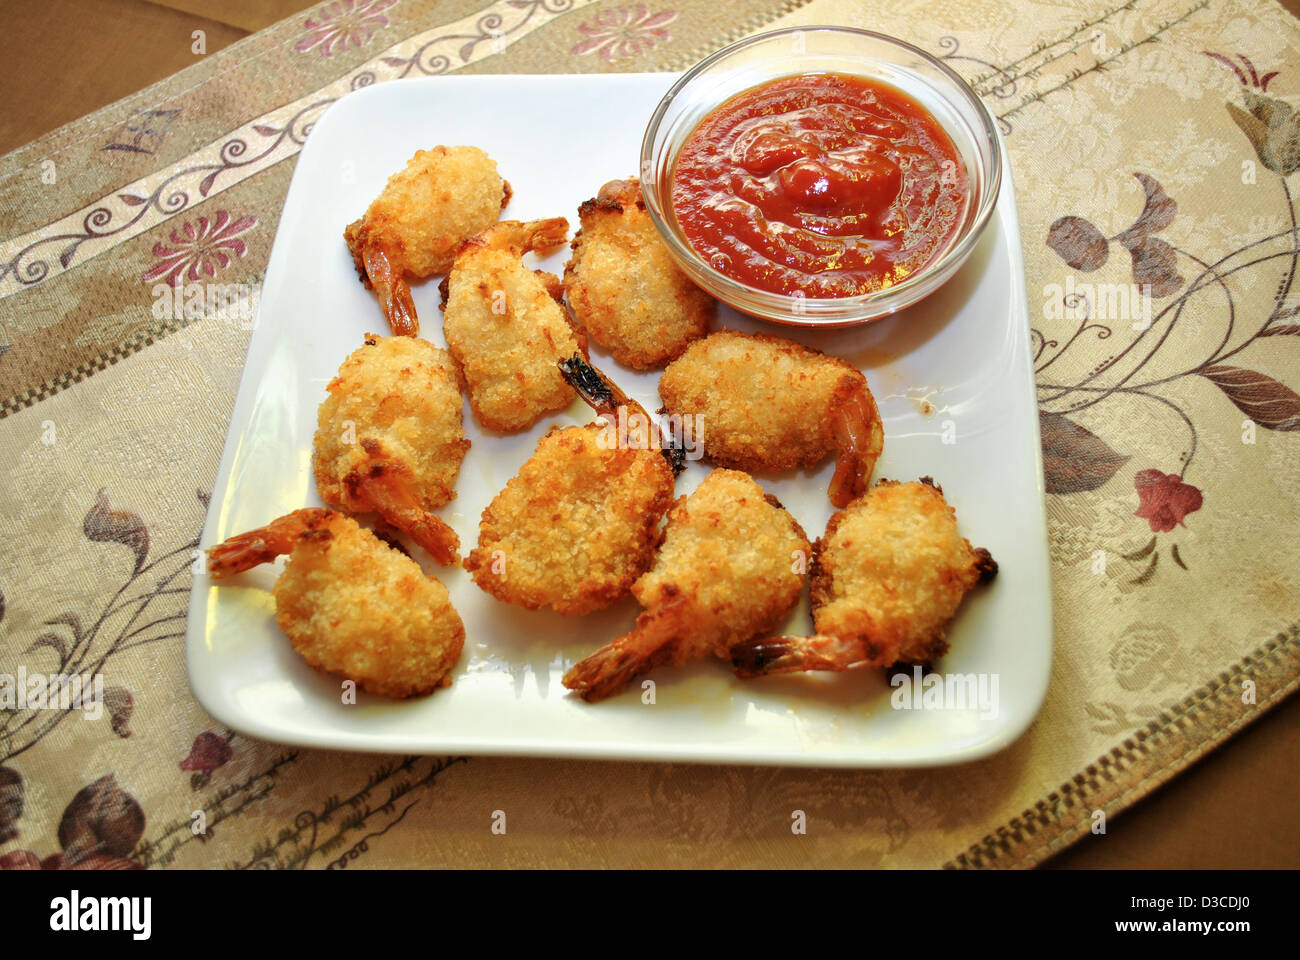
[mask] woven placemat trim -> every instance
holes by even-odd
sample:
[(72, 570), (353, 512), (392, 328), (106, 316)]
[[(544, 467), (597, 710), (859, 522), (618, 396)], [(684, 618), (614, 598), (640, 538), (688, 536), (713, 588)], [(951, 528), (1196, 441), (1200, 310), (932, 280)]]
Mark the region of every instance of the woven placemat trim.
[(731, 29), (663, 64), (663, 70), (667, 72), (683, 71), (692, 66), (707, 56), (770, 23), (808, 4), (812, 0), (786, 0), (775, 8), (771, 8), (740, 22)]
[[(1091, 832), (1092, 810), (1103, 809), (1109, 818), (1158, 787), (1300, 688), (1300, 623), (1295, 623), (1220, 673), (1075, 775), (1072, 779), (943, 866), (947, 869), (1032, 866), (1065, 848)], [(1243, 681), (1254, 681), (1259, 699), (1252, 709), (1242, 709)], [(1190, 740), (1190, 746), (1177, 755), (1169, 752)], [(1259, 689), (1269, 683), (1276, 684), (1266, 695)]]
[(177, 320), (159, 324), (142, 331), (130, 339), (114, 347), (109, 352), (90, 361), (85, 361), (51, 379), (25, 391), (0, 400), (0, 420), (36, 404), (102, 371), (163, 338), (195, 321)]
[(142, 331), (130, 339), (112, 348), (109, 352), (90, 361), (85, 361), (42, 383), (21, 393), (0, 400), (0, 420), (41, 402), (64, 390), (87, 379), (163, 338), (168, 334), (184, 327), (195, 321), (185, 320), (175, 320), (159, 324)]
[[(79, 383), (158, 342), (165, 337), (200, 321), (194, 318), (184, 319), (170, 319), (153, 324), (94, 359), (84, 361), (58, 375), (20, 393), (0, 399), (0, 420), (35, 405), (72, 386)], [(241, 282), (250, 284), (260, 284), (264, 275), (259, 273)], [(218, 318), (211, 322), (221, 322)]]

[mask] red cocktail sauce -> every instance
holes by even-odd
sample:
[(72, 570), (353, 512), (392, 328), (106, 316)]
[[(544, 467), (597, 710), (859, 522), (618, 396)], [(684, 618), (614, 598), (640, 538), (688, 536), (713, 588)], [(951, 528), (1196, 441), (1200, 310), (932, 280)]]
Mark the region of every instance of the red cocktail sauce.
[(782, 294), (824, 299), (860, 295), (893, 286), (929, 263), (957, 231), (967, 198), (967, 173), (955, 146), (934, 117), (915, 100), (892, 86), (866, 78), (832, 73), (785, 77), (740, 93), (711, 112), (685, 140), (673, 168), (671, 200), (678, 222), (690, 245), (719, 271), (740, 283)]

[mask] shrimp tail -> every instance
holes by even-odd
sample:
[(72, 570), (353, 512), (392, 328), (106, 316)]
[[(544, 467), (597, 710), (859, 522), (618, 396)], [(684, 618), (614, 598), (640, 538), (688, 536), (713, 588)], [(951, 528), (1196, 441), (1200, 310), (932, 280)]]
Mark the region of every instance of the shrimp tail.
[(600, 189), (597, 196), (597, 201), (622, 205), (632, 205), (641, 201), (641, 190), (639, 181), (635, 179), (620, 179), (607, 182)]
[(372, 240), (363, 219), (349, 225), (345, 231), (345, 239), (362, 282), (376, 293), (393, 335), (416, 336), (419, 329), (418, 318), (408, 283), (399, 265), (400, 258)]
[(671, 658), (675, 641), (682, 633), (684, 623), (685, 597), (679, 598), (641, 614), (631, 632), (610, 642), (569, 669), (563, 677), (565, 687), (578, 692), (587, 702), (596, 702), (615, 694), (634, 678)]
[(563, 246), (567, 242), (569, 223), (564, 217), (530, 221), (506, 220), (497, 222), (464, 242), (460, 249), (476, 247), (492, 250), (506, 250), (521, 255), (534, 251), (540, 256), (546, 256)]
[(396, 269), (389, 255), (381, 249), (372, 246), (366, 248), (363, 254), (367, 272), (393, 334), (414, 337), (419, 334), (419, 322), (409, 286), (400, 270)]
[(870, 478), (883, 448), (883, 429), (877, 406), (871, 393), (863, 381), (852, 386), (837, 397), (838, 402), (832, 416), (832, 426), (837, 455), (835, 470), (829, 485), (829, 498), (836, 508), (842, 509), (858, 497), (867, 492)]
[[(571, 357), (557, 361), (562, 377), (596, 413), (617, 419), (618, 408), (623, 407), (644, 417), (647, 424), (655, 424), (653, 420), (640, 404), (630, 398), (612, 381), (579, 353), (574, 353)], [(660, 439), (659, 448), (672, 469), (674, 477), (678, 476), (686, 466), (685, 436), (678, 437), (656, 425)]]
[(842, 671), (867, 660), (867, 651), (862, 642), (856, 639), (847, 640), (827, 635), (817, 635), (810, 637), (784, 636), (763, 638), (758, 637), (733, 645), (730, 650), (734, 671), (740, 678), (749, 679), (770, 674), (812, 671)]
[(459, 538), (455, 531), (439, 517), (422, 508), (409, 491), (409, 468), (389, 459), (375, 458), (362, 470), (351, 473), (344, 479), (353, 500), (369, 503), (388, 524), (407, 533), (441, 565), (454, 565), (459, 563)]
[(283, 516), (260, 528), (233, 536), (222, 543), (208, 549), (207, 570), (215, 580), (228, 577), (273, 560), (278, 556), (289, 553), (301, 539), (315, 537), (327, 539), (332, 536), (329, 527), (336, 516), (333, 511), (322, 508), (304, 508)]
[(459, 552), (460, 542), (455, 530), (439, 517), (426, 511), (418, 516), (412, 516), (406, 529), (419, 545), (428, 552), (440, 565), (453, 566), (460, 562)]
[(635, 205), (642, 205), (642, 197), (639, 182), (635, 180), (614, 180), (608, 182), (601, 187), (596, 197), (585, 201), (579, 207), (579, 215), (584, 218), (594, 213), (601, 212), (621, 213), (625, 208)]

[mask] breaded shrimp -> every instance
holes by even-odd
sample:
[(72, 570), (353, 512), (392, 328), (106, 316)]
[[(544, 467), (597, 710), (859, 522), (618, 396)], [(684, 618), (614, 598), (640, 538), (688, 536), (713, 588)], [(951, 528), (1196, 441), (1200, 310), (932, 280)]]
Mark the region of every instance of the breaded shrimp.
[(958, 532), (955, 514), (937, 485), (927, 476), (918, 482), (897, 483), (882, 480), (870, 492), (834, 515), (814, 549), (811, 594), (816, 636), (760, 638), (740, 643), (731, 649), (734, 668), (744, 678), (773, 673), (819, 670), (840, 671), (859, 664), (875, 667), (931, 663), (947, 651), (946, 628), (967, 593), (977, 584), (992, 580), (998, 567), (987, 550), (974, 548)]
[(313, 462), (319, 495), (328, 505), (353, 513), (378, 512), (389, 525), (408, 533), (441, 564), (456, 563), (460, 544), (456, 533), (432, 511), (452, 500), (458, 471), (470, 444), (462, 428), (462, 403), (453, 363), (447, 352), (422, 339), (413, 337), (379, 337), (368, 333), (364, 344), (343, 362), (319, 410)]
[(393, 334), (413, 336), (418, 333), (418, 321), (407, 281), (447, 273), (457, 248), (464, 240), (495, 222), (511, 196), (510, 186), (498, 175), (496, 162), (476, 146), (439, 147), (417, 151), (403, 170), (393, 175), (362, 218), (348, 225), (344, 235), (362, 283), (376, 291)]
[(544, 415), (565, 408), (575, 396), (561, 375), (556, 362), (575, 353), (586, 353), (585, 341), (574, 330), (564, 307), (557, 300), (559, 279), (527, 268), (521, 258), (527, 251), (549, 252), (562, 245), (567, 235), (567, 220), (559, 218), (529, 222), (502, 221), (464, 243), (443, 286), (444, 330), (448, 346), (464, 377), (472, 410), (483, 426), (500, 432), (515, 432), (529, 427)]
[(834, 449), (838, 457), (828, 496), (840, 509), (864, 492), (883, 446), (883, 429), (876, 405), (863, 374), (847, 362), (782, 338), (723, 330), (694, 343), (664, 371), (658, 388), (667, 412), (682, 415), (688, 429), (698, 414), (704, 427), (702, 442), (705, 458), (715, 464), (753, 472), (776, 471), (815, 466)]
[(640, 370), (661, 368), (708, 331), (716, 311), (716, 301), (693, 283), (677, 266), (644, 207), (639, 181), (633, 180), (607, 182), (596, 198), (584, 202), (579, 209), (581, 228), (572, 242), (572, 257), (565, 269), (564, 286), (576, 320), (591, 338), (609, 350), (618, 363)]
[(349, 517), (323, 508), (307, 508), (281, 517), (263, 528), (238, 535), (208, 550), (208, 569), (214, 579), (221, 579), (289, 553), (288, 563), (273, 587), (277, 623), (307, 664), (352, 681), (366, 691), (398, 699), (429, 692), (450, 683), (449, 673), (461, 656), (465, 635), (462, 621), (451, 604), (448, 591), (437, 579), (426, 576), (415, 561), (384, 543)]
[(606, 607), (626, 593), (632, 582), (649, 568), (658, 538), (659, 523), (673, 500), (674, 476), (666, 460), (654, 449), (629, 449), (601, 425), (591, 424), (554, 430), (541, 439), (534, 453), (483, 512), (478, 545), (464, 562), (479, 587), (501, 600), (533, 609), (546, 605), (563, 614), (581, 614)]
[(564, 685), (592, 702), (610, 696), (636, 676), (656, 665), (713, 657), (730, 659), (733, 645), (769, 630), (783, 619), (799, 600), (810, 545), (799, 523), (745, 473), (720, 469), (712, 471), (691, 495), (679, 499), (670, 510), (662, 544), (651, 569), (633, 584), (632, 591), (644, 609), (632, 632), (611, 642), (571, 668), (564, 677)]

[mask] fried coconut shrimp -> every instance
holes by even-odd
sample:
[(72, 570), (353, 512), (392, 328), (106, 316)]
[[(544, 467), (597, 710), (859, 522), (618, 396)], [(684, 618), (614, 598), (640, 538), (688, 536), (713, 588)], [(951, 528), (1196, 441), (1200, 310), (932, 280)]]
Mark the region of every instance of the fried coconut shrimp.
[(738, 471), (715, 469), (690, 496), (679, 499), (669, 513), (663, 541), (652, 568), (635, 582), (631, 590), (644, 608), (632, 632), (608, 644), (570, 669), (564, 677), (564, 685), (592, 702), (610, 696), (636, 676), (657, 665), (713, 657), (730, 659), (733, 645), (769, 630), (786, 616), (797, 602), (803, 585), (803, 561), (811, 547), (800, 525), (748, 475)]
[(323, 508), (307, 508), (286, 515), (257, 530), (238, 535), (209, 550), (208, 569), (214, 579), (222, 579), (287, 554), (290, 560), (273, 587), (277, 623), (309, 665), (350, 680), (366, 691), (399, 699), (429, 692), (450, 683), (448, 674), (461, 655), (466, 633), (445, 587), (400, 551), (392, 548), (348, 517)]
[(373, 201), (363, 217), (347, 226), (344, 236), (362, 282), (375, 291), (394, 334), (413, 336), (418, 333), (418, 321), (407, 281), (446, 273), (461, 242), (495, 222), (511, 196), (510, 185), (499, 176), (496, 163), (481, 149), (469, 146), (441, 147), (417, 151), (403, 170), (390, 177), (382, 193)]
[(959, 534), (954, 511), (928, 476), (917, 482), (897, 483), (884, 480), (830, 519), (825, 535), (814, 546), (811, 591), (815, 636), (762, 638), (743, 642), (732, 648), (733, 665), (740, 676), (751, 677), (772, 673), (820, 670), (840, 671), (859, 664), (875, 667), (931, 663), (948, 650), (944, 632), (964, 597), (976, 585), (994, 578), (998, 566), (987, 550), (974, 548)]
[(834, 506), (842, 508), (864, 492), (883, 446), (883, 429), (876, 405), (863, 374), (850, 364), (783, 338), (724, 330), (694, 343), (662, 373), (659, 388), (666, 412), (682, 415), (687, 429), (698, 414), (704, 427), (702, 441), (705, 457), (715, 464), (751, 472), (778, 471), (815, 466), (834, 449), (838, 457), (828, 493)]
[(535, 453), (483, 512), (478, 545), (464, 563), (479, 586), (498, 599), (533, 609), (546, 605), (563, 614), (580, 614), (603, 608), (620, 598), (651, 563), (660, 521), (673, 500), (674, 477), (667, 461), (655, 450), (610, 445), (601, 425), (590, 425), (553, 430), (540, 440)]
[(454, 530), (431, 512), (451, 500), (460, 466), (470, 444), (462, 428), (462, 404), (453, 363), (446, 351), (415, 337), (378, 337), (371, 334), (343, 363), (319, 409), (314, 446), (314, 469), (320, 496), (328, 505), (353, 513), (377, 512), (390, 525), (409, 534), (441, 564), (456, 563), (460, 543)]
[(716, 310), (715, 300), (692, 283), (677, 266), (645, 209), (637, 180), (612, 181), (601, 188), (597, 197), (583, 203), (579, 209), (581, 228), (572, 242), (573, 256), (565, 268), (564, 286), (576, 320), (595, 341), (608, 349), (618, 363), (640, 370), (659, 368), (679, 355), (691, 341), (706, 335)]
[(575, 397), (556, 366), (559, 360), (587, 350), (558, 299), (562, 296), (558, 278), (526, 267), (521, 258), (527, 252), (549, 253), (563, 244), (569, 227), (564, 218), (527, 222), (501, 221), (464, 243), (443, 286), (444, 332), (451, 352), (461, 370), (475, 417), (488, 429), (511, 433), (529, 427), (544, 415), (565, 408)]

